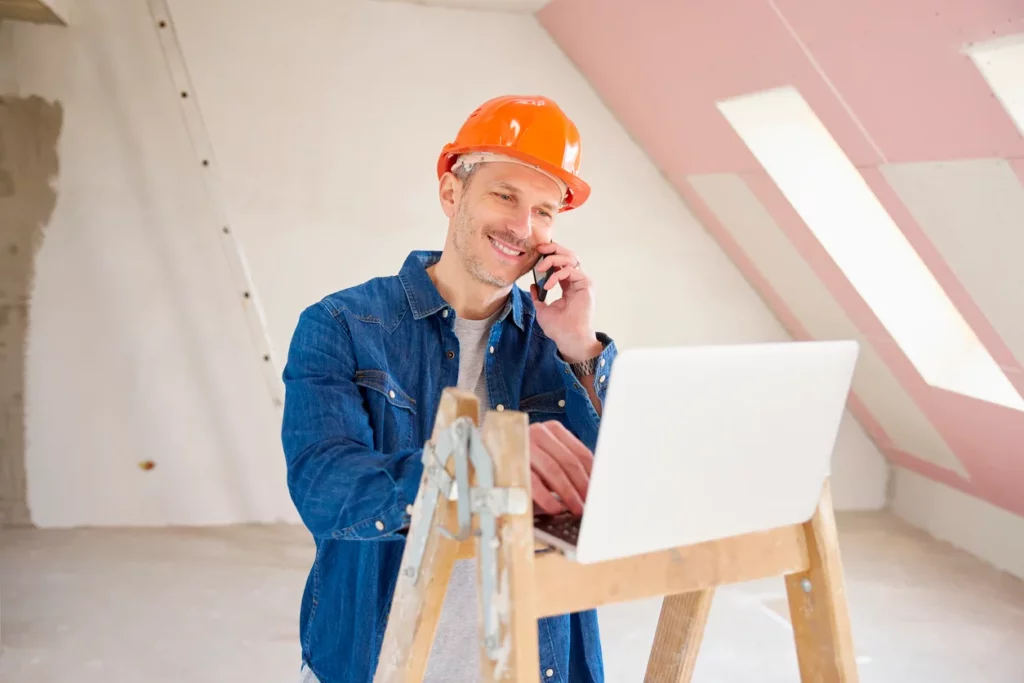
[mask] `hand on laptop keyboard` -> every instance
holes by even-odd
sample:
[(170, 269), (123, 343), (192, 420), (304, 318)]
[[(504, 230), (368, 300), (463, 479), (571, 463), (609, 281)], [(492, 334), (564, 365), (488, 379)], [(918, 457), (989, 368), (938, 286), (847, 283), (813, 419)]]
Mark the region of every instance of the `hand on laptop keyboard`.
[(556, 421), (542, 422), (530, 425), (530, 439), (533, 501), (538, 512), (556, 514), (567, 510), (577, 516), (582, 516), (594, 457), (589, 449), (563, 425)]

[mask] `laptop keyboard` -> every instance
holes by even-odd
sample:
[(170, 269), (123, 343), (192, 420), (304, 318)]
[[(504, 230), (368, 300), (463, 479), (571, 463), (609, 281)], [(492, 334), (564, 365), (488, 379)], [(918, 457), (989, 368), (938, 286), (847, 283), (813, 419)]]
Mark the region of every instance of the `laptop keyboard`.
[(580, 527), (581, 519), (569, 512), (566, 512), (554, 515), (534, 515), (534, 527), (562, 540), (574, 546), (576, 545)]

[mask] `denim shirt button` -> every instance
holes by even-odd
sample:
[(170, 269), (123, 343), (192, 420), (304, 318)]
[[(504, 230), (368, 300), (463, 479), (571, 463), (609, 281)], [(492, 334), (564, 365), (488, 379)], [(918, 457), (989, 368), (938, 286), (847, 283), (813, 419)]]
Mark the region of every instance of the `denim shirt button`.
[(553, 677), (555, 671), (551, 668), (547, 668), (545, 672), (545, 677), (549, 678)]
[(378, 531), (383, 531), (385, 528), (385, 524), (381, 521), (379, 520), (375, 522), (375, 526)]

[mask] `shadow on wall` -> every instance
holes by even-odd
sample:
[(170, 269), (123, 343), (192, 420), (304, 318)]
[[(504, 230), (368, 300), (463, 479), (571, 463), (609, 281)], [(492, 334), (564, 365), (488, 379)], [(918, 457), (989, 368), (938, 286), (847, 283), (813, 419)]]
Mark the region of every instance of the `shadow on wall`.
[(25, 349), (29, 319), (28, 310), (34, 275), (34, 261), (56, 203), (57, 193), (54, 185), (58, 172), (57, 145), (63, 121), (63, 111), (59, 102), (50, 102), (38, 97), (20, 97), (2, 96), (0, 100), (0, 525), (29, 525), (30, 518), (26, 500), (24, 395), (25, 391)]

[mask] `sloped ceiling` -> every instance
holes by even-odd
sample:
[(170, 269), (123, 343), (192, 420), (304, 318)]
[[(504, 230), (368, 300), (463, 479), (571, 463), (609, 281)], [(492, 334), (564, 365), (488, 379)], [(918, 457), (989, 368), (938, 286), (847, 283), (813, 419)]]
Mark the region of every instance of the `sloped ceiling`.
[(1024, 412), (928, 385), (716, 106), (721, 100), (784, 86), (795, 87), (827, 128), (1014, 387), (1024, 391), (1024, 138), (964, 48), (973, 43), (1024, 32), (1024, 4), (1018, 0), (865, 0), (845, 3), (796, 0), (716, 0), (712, 2), (666, 2), (662, 0), (554, 0), (536, 15), (797, 338), (857, 338), (863, 349), (850, 406), (891, 461), (1024, 516)]

